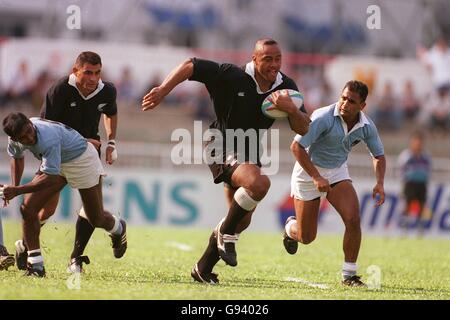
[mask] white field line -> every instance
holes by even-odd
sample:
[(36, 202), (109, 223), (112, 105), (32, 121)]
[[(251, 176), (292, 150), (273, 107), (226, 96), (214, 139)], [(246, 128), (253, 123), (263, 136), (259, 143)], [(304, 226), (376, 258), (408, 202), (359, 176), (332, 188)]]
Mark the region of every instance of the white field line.
[(285, 280), (287, 281), (300, 283), (305, 284), (309, 286), (314, 288), (325, 289), (329, 289), (329, 287), (327, 285), (323, 284), (310, 282), (304, 279), (291, 277), (286, 277)]
[(173, 247), (182, 251), (192, 251), (193, 249), (192, 247), (186, 244), (172, 241), (170, 242), (166, 242), (166, 245), (172, 247)]

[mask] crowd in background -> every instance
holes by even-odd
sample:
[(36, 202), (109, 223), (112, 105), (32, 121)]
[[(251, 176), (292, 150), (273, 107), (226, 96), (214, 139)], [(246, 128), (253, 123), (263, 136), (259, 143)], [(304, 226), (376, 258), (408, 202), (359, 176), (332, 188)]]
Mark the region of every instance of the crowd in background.
[[(445, 131), (450, 129), (450, 50), (445, 40), (439, 39), (430, 50), (422, 49), (418, 50), (418, 62), (427, 65), (433, 84), (433, 90), (425, 95), (418, 95), (413, 82), (408, 80), (401, 84), (387, 82), (382, 85), (380, 90), (375, 90), (369, 97), (366, 111), (381, 130), (400, 131), (405, 124), (417, 124), (434, 131)], [(30, 74), (29, 67), (30, 61), (22, 61), (16, 68), (10, 79), (0, 87), (0, 108), (32, 107), (37, 113), (44, 100), (46, 92), (50, 87), (62, 74), (57, 74), (49, 68), (42, 70), (34, 79)], [(335, 102), (338, 97), (334, 96), (330, 85), (325, 78), (322, 66), (308, 66), (289, 70), (291, 77), (295, 79), (305, 98), (305, 106), (309, 113), (321, 106), (328, 105)], [(181, 108), (196, 119), (205, 120), (211, 120), (213, 116), (213, 111), (208, 93), (203, 86), (193, 87), (181, 87), (166, 98), (166, 104), (176, 108)], [(124, 67), (117, 79), (110, 79), (106, 68), (103, 72), (103, 79), (113, 82), (117, 89), (119, 106), (123, 108), (132, 108), (139, 109), (141, 99), (151, 88), (161, 83), (161, 74), (152, 74), (148, 83), (143, 91), (134, 78), (130, 67)], [(393, 89), (400, 87), (401, 91), (397, 92)]]

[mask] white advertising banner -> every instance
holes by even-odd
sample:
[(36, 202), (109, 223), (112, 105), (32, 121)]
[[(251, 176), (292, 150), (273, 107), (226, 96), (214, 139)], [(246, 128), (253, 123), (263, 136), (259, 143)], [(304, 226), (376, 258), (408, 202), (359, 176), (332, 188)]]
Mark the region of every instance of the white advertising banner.
[[(206, 166), (205, 170), (183, 171), (171, 171), (132, 169), (121, 170), (108, 168), (108, 176), (104, 182), (103, 191), (105, 208), (123, 217), (132, 225), (152, 225), (178, 227), (212, 228), (227, 211), (222, 185), (215, 185)], [(355, 180), (354, 184), (360, 201), (361, 221), (364, 232), (370, 234), (385, 234), (394, 235), (399, 233), (399, 223), (404, 204), (400, 194), (401, 186), (398, 180), (386, 180), (386, 203), (382, 206), (375, 209), (372, 194), (374, 180)], [(269, 231), (280, 231), (287, 216), (294, 215), (292, 199), (290, 197), (290, 175), (277, 175), (271, 177), (271, 188), (265, 199), (259, 204), (253, 218), (250, 230)], [(431, 184), (429, 189), (427, 207), (433, 213), (425, 226), (428, 235), (450, 236), (450, 184)], [(77, 192), (66, 187), (61, 194), (59, 206), (51, 221), (74, 221), (81, 204)], [(340, 217), (326, 201), (322, 201), (319, 221), (319, 232), (328, 233), (342, 233), (344, 228)], [(19, 206), (21, 198), (13, 200), (8, 207), (1, 209), (3, 218), (20, 219)], [(9, 168), (4, 167), (0, 169), (0, 183), (9, 183)], [(25, 174), (23, 182), (30, 179), (34, 172), (30, 171)]]

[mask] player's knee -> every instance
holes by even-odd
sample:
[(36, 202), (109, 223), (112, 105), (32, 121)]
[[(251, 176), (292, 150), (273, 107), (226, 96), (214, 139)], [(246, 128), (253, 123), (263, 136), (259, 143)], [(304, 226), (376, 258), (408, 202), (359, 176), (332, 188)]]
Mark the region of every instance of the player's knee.
[(353, 217), (346, 218), (344, 221), (345, 226), (348, 228), (359, 228), (360, 226), (360, 217), (358, 216), (351, 216)]
[(271, 184), (270, 179), (266, 176), (262, 175), (255, 178), (251, 181), (251, 191), (255, 200), (259, 201), (263, 199), (267, 193), (269, 189)]
[(316, 234), (310, 233), (304, 233), (306, 234), (302, 234), (300, 241), (301, 243), (305, 245), (309, 244), (315, 240), (316, 236)]
[(23, 204), (21, 204), (20, 207), (20, 211), (23, 220), (28, 220), (39, 217), (38, 216), (38, 212), (37, 211), (30, 208), (30, 207)]

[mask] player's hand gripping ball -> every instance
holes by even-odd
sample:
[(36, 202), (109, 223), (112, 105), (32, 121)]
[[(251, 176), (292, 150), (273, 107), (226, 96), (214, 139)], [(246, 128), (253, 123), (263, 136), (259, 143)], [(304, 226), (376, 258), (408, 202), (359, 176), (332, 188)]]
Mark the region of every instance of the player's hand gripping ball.
[[(274, 119), (284, 118), (288, 116), (289, 115), (285, 112), (281, 110), (276, 109), (268, 110), (267, 109), (273, 106), (273, 103), (269, 100), (270, 96), (270, 94), (263, 102), (261, 106), (261, 109), (264, 115), (267, 117)], [(303, 95), (299, 92), (295, 90), (289, 89), (284, 89), (282, 90), (287, 90), (293, 102), (297, 107), (299, 109), (303, 106), (304, 100), (304, 99)]]

